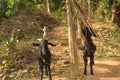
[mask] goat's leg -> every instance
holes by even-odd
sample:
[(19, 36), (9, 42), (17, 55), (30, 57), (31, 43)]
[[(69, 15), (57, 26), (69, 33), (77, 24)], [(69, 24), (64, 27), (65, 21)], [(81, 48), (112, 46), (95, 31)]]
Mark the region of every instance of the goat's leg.
[(51, 73), (50, 66), (51, 65), (47, 66), (47, 70), (49, 78), (49, 80), (53, 80), (52, 79)]
[(88, 54), (86, 50), (84, 54), (83, 53), (84, 65), (84, 75), (88, 74), (87, 73), (87, 65), (88, 61), (87, 57), (88, 59)]
[(88, 60), (86, 59), (84, 59), (84, 75), (87, 75), (87, 64)]
[(39, 65), (40, 76), (40, 80), (43, 80), (43, 65)]
[(94, 53), (91, 57), (90, 55), (90, 63), (91, 65), (95, 65), (94, 60)]
[(90, 64), (94, 65), (95, 64), (94, 61), (94, 54), (96, 50), (96, 47), (93, 43), (92, 48), (93, 48), (90, 53)]
[(90, 71), (91, 75), (94, 75), (93, 69), (94, 61), (93, 57), (90, 57)]
[(94, 75), (93, 69), (93, 65), (90, 65), (90, 71), (91, 75)]
[(48, 76), (48, 72), (47, 67), (46, 65), (45, 68), (46, 76)]

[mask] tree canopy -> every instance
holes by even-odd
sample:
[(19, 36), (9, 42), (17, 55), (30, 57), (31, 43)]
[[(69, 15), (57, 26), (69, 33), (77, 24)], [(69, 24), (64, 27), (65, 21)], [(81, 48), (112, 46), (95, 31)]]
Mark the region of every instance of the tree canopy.
[[(32, 6), (40, 5), (45, 3), (45, 0), (0, 0), (0, 17), (7, 17), (12, 16), (16, 14), (18, 12), (23, 8), (27, 7)], [(102, 15), (102, 17), (104, 17), (106, 19), (110, 19), (112, 14), (112, 8), (113, 10), (115, 6), (120, 4), (120, 0), (90, 0), (91, 15), (94, 15), (96, 13)], [(64, 7), (62, 6), (65, 6), (65, 1), (67, 0), (51, 0), (49, 1), (50, 5), (50, 9), (53, 11), (55, 11), (55, 13), (60, 17), (61, 15), (60, 14), (66, 10), (62, 8)], [(88, 10), (88, 4), (87, 6), (88, 0), (83, 0), (85, 1), (80, 0), (79, 3), (80, 1), (82, 5), (81, 5), (83, 8), (86, 13)]]

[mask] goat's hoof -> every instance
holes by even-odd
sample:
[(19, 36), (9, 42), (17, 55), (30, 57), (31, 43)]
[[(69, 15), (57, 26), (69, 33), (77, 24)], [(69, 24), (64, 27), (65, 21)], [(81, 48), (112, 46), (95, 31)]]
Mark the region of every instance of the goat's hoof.
[(87, 75), (87, 73), (82, 73), (85, 75)]
[(94, 73), (91, 73), (91, 75), (94, 75)]
[(95, 63), (93, 62), (91, 62), (90, 65), (95, 65)]

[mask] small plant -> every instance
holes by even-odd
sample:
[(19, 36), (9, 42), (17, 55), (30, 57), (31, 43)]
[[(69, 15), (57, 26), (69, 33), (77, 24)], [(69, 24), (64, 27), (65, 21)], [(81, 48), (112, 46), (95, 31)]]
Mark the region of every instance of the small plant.
[(120, 29), (119, 28), (111, 32), (112, 33), (112, 37), (115, 39), (118, 39), (118, 41), (120, 41), (120, 37), (119, 39), (120, 34)]
[(7, 36), (6, 37), (3, 42), (3, 46), (1, 47), (0, 48), (0, 54), (3, 60), (2, 61), (2, 65), (0, 66), (0, 70), (2, 70), (2, 72), (7, 74), (7, 73), (11, 71), (11, 67), (12, 69), (14, 65), (15, 66), (16, 63), (12, 61), (11, 56), (14, 56), (13, 50), (15, 49), (15, 44), (13, 43), (18, 42), (19, 42), (18, 38), (20, 31), (19, 29), (13, 29), (11, 35)]

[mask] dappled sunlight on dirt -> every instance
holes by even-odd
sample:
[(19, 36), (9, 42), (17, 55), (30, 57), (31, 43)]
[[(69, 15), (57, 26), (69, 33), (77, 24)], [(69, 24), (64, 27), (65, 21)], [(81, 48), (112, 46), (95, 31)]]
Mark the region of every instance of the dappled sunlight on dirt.
[[(54, 31), (49, 34), (50, 35), (49, 38), (52, 43), (56, 44), (56, 46), (54, 47), (49, 46), (50, 50), (52, 54), (52, 60), (51, 67), (52, 79), (55, 80), (69, 80), (70, 76), (70, 63), (68, 41), (68, 28), (66, 26), (62, 25), (59, 26), (54, 28)], [(102, 58), (96, 58), (96, 55), (95, 58), (94, 73), (95, 73), (94, 75), (90, 75), (90, 68), (89, 63), (87, 67), (88, 71), (86, 77), (85, 75), (85, 80), (120, 80), (120, 58), (115, 57), (111, 58), (105, 58), (104, 54), (108, 52), (106, 50), (105, 53), (102, 54), (102, 52), (95, 52), (97, 53), (95, 54), (100, 53), (104, 56), (99, 56)], [(39, 80), (39, 73), (37, 61), (37, 48), (33, 47), (32, 45), (32, 41), (30, 40), (31, 41), (20, 42), (20, 44), (17, 44), (21, 52), (20, 51), (21, 55), (22, 55), (26, 57), (27, 55), (28, 60), (27, 64), (23, 64), (25, 71), (23, 69), (24, 74), (22, 73), (21, 73), (23, 76), (28, 75), (30, 74), (30, 70), (31, 72), (30, 78), (29, 76), (18, 80)], [(79, 63), (80, 73), (82, 72), (83, 74), (84, 63), (82, 57), (83, 54), (78, 54)], [(100, 48), (104, 48), (103, 42), (97, 41), (96, 44), (100, 43), (98, 44), (102, 47), (97, 48), (100, 49), (102, 50), (100, 51), (104, 51)], [(49, 79), (45, 76), (44, 75), (44, 80), (48, 80)], [(34, 64), (28, 64), (28, 62), (31, 63), (31, 61), (34, 61)], [(77, 51), (80, 53), (82, 53), (79, 50)], [(108, 48), (108, 47), (109, 46), (105, 47)], [(21, 50), (24, 49), (26, 50)], [(81, 79), (76, 79), (79, 80)], [(34, 76), (31, 76), (32, 75)]]
[(88, 74), (86, 77), (86, 80), (120, 80), (120, 61), (118, 60), (113, 59), (109, 58), (104, 59), (106, 58), (102, 59), (102, 58), (95, 61), (96, 63), (96, 65), (94, 67), (95, 74), (96, 75), (92, 76)]
[[(94, 70), (95, 74), (94, 75), (90, 75), (90, 70), (89, 70), (90, 68), (88, 64), (87, 70), (88, 68), (88, 72), (86, 76), (85, 75), (85, 80), (120, 80), (120, 60), (117, 58), (99, 58), (95, 60)], [(71, 74), (70, 73), (69, 69), (70, 70), (69, 68), (68, 70), (69, 66), (62, 66), (64, 62), (64, 59), (63, 62), (58, 60), (58, 63), (56, 64), (52, 64), (52, 68), (53, 66), (56, 70), (60, 70), (55, 73), (52, 69), (52, 76), (53, 80), (69, 80), (69, 75), (65, 75), (67, 74)], [(80, 68), (82, 71), (83, 69), (83, 65), (84, 64), (80, 62), (82, 65)], [(32, 79), (35, 80), (40, 80), (38, 79)], [(46, 80), (47, 80), (47, 78), (43, 79)], [(60, 62), (61, 64), (61, 65), (59, 64)], [(81, 79), (76, 79), (79, 80)]]
[(98, 72), (102, 73), (111, 72), (108, 68), (103, 67), (99, 67), (97, 65), (95, 70)]
[(68, 80), (68, 79), (64, 77), (60, 77), (62, 78), (55, 76), (57, 77), (53, 77), (54, 79), (55, 80)]
[(102, 59), (101, 61), (103, 62), (96, 61), (96, 63), (108, 65), (114, 66), (118, 66), (120, 63), (119, 61), (114, 60), (110, 60)]
[(102, 78), (99, 80), (120, 80), (120, 77), (116, 78)]

